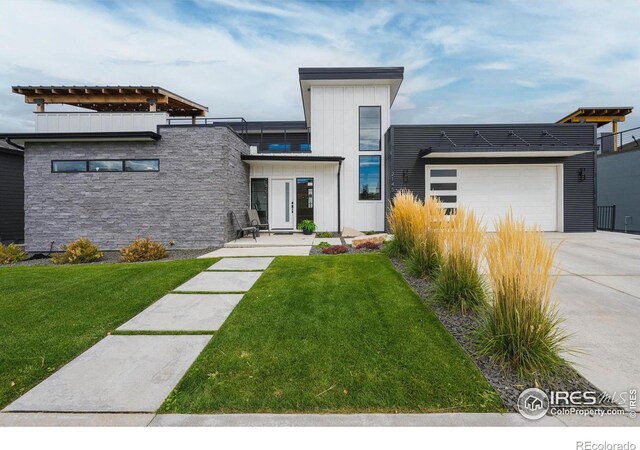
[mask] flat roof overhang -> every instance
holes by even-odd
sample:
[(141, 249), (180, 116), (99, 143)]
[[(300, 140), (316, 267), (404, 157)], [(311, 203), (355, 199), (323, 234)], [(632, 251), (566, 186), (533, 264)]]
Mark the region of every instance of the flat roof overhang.
[(252, 154), (250, 155), (241, 155), (241, 159), (249, 164), (262, 163), (288, 163), (292, 162), (297, 163), (330, 164), (339, 164), (346, 158), (339, 156), (313, 156), (291, 155), (258, 155)]
[(305, 121), (310, 127), (311, 113), (311, 107), (310, 90), (311, 86), (339, 86), (360, 85), (364, 84), (369, 85), (389, 85), (391, 90), (390, 94), (390, 107), (392, 106), (404, 77), (404, 67), (336, 67), (334, 68), (299, 68), (299, 79), (303, 103), (303, 108), (305, 117)]
[(115, 142), (119, 141), (126, 142), (138, 141), (145, 142), (151, 142), (161, 140), (161, 135), (157, 133), (149, 131), (133, 131), (131, 132), (81, 132), (59, 133), (20, 133), (0, 134), (0, 140), (4, 140), (13, 145), (23, 146), (28, 142), (39, 142), (44, 143), (49, 142), (53, 143), (58, 142)]
[(427, 149), (420, 152), (420, 157), (424, 159), (447, 158), (506, 158), (557, 157), (568, 157), (580, 154), (593, 152), (593, 149), (541, 150), (495, 151), (445, 151), (431, 150)]
[(158, 86), (96, 85), (98, 86), (12, 86), (12, 92), (17, 94), (24, 95), (26, 103), (41, 105), (43, 113), (45, 104), (64, 104), (88, 109), (100, 112), (118, 112), (122, 111), (137, 112), (155, 111), (168, 113), (171, 117), (194, 116), (203, 116), (209, 111), (207, 107)]

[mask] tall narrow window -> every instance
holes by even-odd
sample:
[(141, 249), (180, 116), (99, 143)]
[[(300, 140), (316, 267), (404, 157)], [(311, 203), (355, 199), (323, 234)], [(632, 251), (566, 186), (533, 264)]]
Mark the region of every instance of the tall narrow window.
[(359, 156), (359, 200), (381, 200), (381, 156)]
[(251, 178), (251, 208), (257, 210), (261, 223), (268, 223), (268, 178)]
[(314, 178), (296, 178), (296, 206), (297, 204), (296, 218), (297, 224), (306, 219), (314, 221), (313, 205)]
[(381, 106), (361, 106), (359, 109), (359, 151), (381, 151)]

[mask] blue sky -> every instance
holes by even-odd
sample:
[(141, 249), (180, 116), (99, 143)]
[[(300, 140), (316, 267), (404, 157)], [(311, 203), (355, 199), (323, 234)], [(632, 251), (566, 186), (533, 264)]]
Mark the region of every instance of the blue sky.
[[(9, 93), (11, 85), (88, 84), (159, 85), (210, 107), (210, 116), (243, 116), (249, 120), (303, 120), (297, 67), (340, 66), (405, 66), (405, 79), (392, 111), (392, 123), (448, 123), (553, 122), (580, 106), (640, 106), (640, 39), (636, 36), (640, 20), (640, 1), (598, 1), (476, 1), (262, 2), (251, 0), (155, 1), (77, 1), (1, 0), (0, 11), (0, 131), (29, 131), (33, 129), (33, 105), (25, 105), (21, 96)], [(640, 125), (640, 109), (621, 126), (621, 130)]]

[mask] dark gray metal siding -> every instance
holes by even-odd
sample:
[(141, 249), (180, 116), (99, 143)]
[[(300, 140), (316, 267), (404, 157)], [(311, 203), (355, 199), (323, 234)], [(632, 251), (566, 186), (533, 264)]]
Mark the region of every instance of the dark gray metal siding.
[[(583, 154), (570, 157), (565, 159), (563, 168), (564, 184), (564, 232), (587, 232), (596, 231), (596, 177), (595, 152), (588, 154)], [(581, 181), (579, 173), (580, 169), (585, 169), (586, 180)]]
[(630, 216), (627, 225), (627, 231), (640, 232), (640, 150), (630, 150), (599, 156), (597, 160), (597, 173), (598, 177), (597, 196), (597, 203), (601, 206), (616, 205), (615, 230), (625, 231), (625, 217)]
[(5, 150), (0, 147), (0, 240), (4, 242), (9, 241), (22, 242), (24, 238), (24, 199), (23, 156), (22, 152), (10, 150)]
[[(421, 151), (431, 147), (443, 148), (452, 144), (447, 140), (442, 142), (441, 130), (458, 145), (457, 150), (462, 151), (460, 147), (476, 145), (486, 147), (487, 143), (474, 134), (478, 130), (488, 140), (496, 145), (495, 151), (544, 150), (557, 150), (571, 148), (580, 148), (589, 149), (591, 153), (565, 158), (456, 158), (453, 162), (457, 164), (501, 164), (564, 163), (564, 221), (565, 231), (595, 231), (595, 152), (595, 127), (589, 124), (540, 124), (506, 125), (405, 125), (393, 126), (387, 131), (388, 149), (390, 160), (387, 165), (388, 176), (386, 197), (387, 203), (399, 189), (409, 189), (423, 200), (425, 196), (425, 164), (453, 164), (451, 159), (424, 159), (419, 156)], [(554, 139), (555, 144), (543, 144), (550, 137), (542, 135), (543, 129), (568, 145), (564, 146)], [(579, 182), (578, 169), (585, 168), (587, 179)], [(509, 135), (510, 130), (518, 136), (535, 145), (526, 146), (513, 135)], [(406, 170), (409, 181), (404, 181), (403, 174)]]

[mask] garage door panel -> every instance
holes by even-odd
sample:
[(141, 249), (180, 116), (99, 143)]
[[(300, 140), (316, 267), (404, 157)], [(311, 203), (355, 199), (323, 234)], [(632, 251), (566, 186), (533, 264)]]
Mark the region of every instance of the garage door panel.
[(472, 209), (483, 218), (488, 230), (493, 231), (496, 220), (511, 210), (516, 217), (523, 217), (528, 226), (539, 225), (544, 231), (556, 231), (558, 227), (558, 172), (555, 165), (521, 165), (515, 166), (497, 165), (491, 166), (475, 165), (453, 166), (445, 167), (457, 170), (457, 178), (446, 178), (447, 183), (457, 182), (456, 191), (430, 191), (430, 183), (439, 183), (443, 178), (431, 178), (428, 173), (431, 167), (427, 166), (427, 190), (432, 195), (456, 195), (458, 204), (463, 204)]

